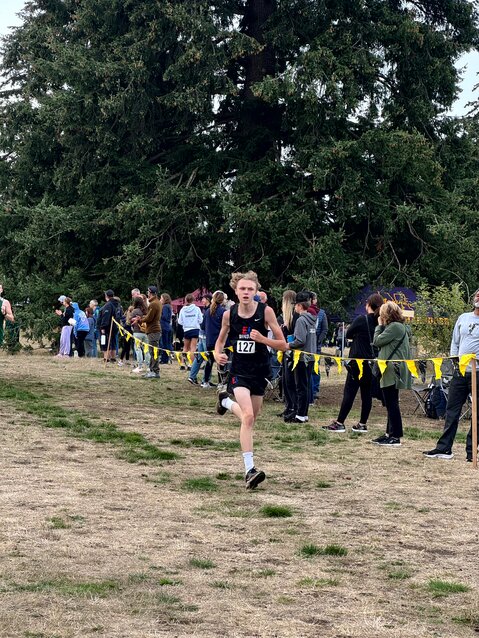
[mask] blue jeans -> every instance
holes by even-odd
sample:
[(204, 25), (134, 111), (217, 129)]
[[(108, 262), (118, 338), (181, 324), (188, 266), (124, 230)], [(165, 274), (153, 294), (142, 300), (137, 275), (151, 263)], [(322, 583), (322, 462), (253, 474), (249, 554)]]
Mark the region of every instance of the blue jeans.
[(161, 338), (160, 345), (162, 349), (160, 360), (161, 363), (169, 363), (169, 357), (165, 350), (173, 351), (172, 336), (172, 330), (167, 331), (163, 330), (161, 334)]
[[(196, 355), (194, 360), (192, 366), (189, 376), (191, 379), (196, 380), (199, 371), (203, 361), (202, 355)], [(207, 348), (206, 347), (206, 338), (202, 338), (198, 340), (197, 351), (200, 352), (206, 352)]]

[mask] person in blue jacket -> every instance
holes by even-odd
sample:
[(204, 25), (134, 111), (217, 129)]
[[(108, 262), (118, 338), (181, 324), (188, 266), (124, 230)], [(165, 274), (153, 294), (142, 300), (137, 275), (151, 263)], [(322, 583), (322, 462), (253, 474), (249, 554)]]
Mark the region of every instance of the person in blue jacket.
[(84, 311), (80, 309), (77, 302), (72, 302), (72, 306), (74, 310), (73, 323), (73, 329), (76, 347), (79, 357), (85, 357), (85, 344), (84, 346), (85, 339), (90, 330), (90, 326), (88, 320)]
[(204, 380), (200, 387), (207, 388), (213, 387), (210, 383), (214, 358), (213, 353), (221, 328), (223, 316), (226, 310), (225, 306), (226, 296), (223, 291), (216, 291), (213, 296), (210, 306), (206, 310), (204, 317), (204, 329), (206, 336), (206, 349), (208, 352), (208, 360), (205, 367), (204, 374)]

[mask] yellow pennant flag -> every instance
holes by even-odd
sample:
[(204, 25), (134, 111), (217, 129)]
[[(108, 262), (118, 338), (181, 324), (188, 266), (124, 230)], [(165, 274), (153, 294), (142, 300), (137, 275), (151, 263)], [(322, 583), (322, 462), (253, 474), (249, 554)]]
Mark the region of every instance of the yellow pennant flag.
[(203, 360), (207, 361), (208, 360), (208, 356), (206, 352), (200, 352), (200, 354), (203, 359)]
[(460, 357), (459, 362), (459, 369), (462, 376), (464, 376), (468, 365), (473, 358), (475, 358), (475, 354), (465, 354)]
[(145, 354), (147, 354), (149, 349), (149, 347), (148, 343), (144, 343), (143, 346), (144, 355)]
[(358, 380), (360, 380), (362, 378), (363, 374), (363, 364), (364, 360), (362, 359), (355, 359), (356, 362), (358, 366), (359, 370)]
[(181, 353), (177, 351), (176, 350), (175, 354), (177, 361), (180, 365), (182, 364), (181, 357)]
[(342, 361), (340, 357), (333, 357), (333, 359), (336, 363), (338, 368), (338, 374), (341, 374), (342, 370)]
[(320, 356), (317, 354), (315, 354), (314, 357), (314, 371), (316, 375), (319, 375), (319, 364)]
[(419, 375), (417, 369), (416, 364), (414, 360), (406, 360), (406, 365), (412, 376), (418, 378)]
[(282, 364), (284, 355), (283, 351), (277, 351), (277, 359), (280, 364)]
[(231, 351), (232, 353), (234, 350), (232, 346), (230, 346), (224, 349)]
[(442, 376), (441, 369), (442, 364), (443, 360), (442, 358), (433, 358), (431, 359), (434, 365), (435, 377), (436, 380), (440, 380)]
[(191, 352), (187, 352), (187, 359), (190, 365), (194, 364), (193, 363), (193, 356)]
[(167, 354), (168, 358), (170, 358), (171, 352), (170, 350), (165, 350), (165, 351)]
[(293, 365), (292, 369), (293, 371), (298, 363), (301, 353), (301, 351), (299, 350), (294, 350), (293, 353)]
[(156, 347), (153, 348), (154, 359), (156, 360), (158, 357), (158, 348)]
[(127, 331), (125, 335), (126, 341), (129, 342), (129, 341), (132, 337), (130, 332)]
[(378, 359), (378, 364), (381, 374), (382, 375), (383, 375), (387, 368), (388, 362), (385, 360)]
[(119, 330), (120, 335), (122, 335), (123, 337), (124, 332), (123, 327), (122, 329), (121, 325), (116, 322), (114, 323), (117, 323)]

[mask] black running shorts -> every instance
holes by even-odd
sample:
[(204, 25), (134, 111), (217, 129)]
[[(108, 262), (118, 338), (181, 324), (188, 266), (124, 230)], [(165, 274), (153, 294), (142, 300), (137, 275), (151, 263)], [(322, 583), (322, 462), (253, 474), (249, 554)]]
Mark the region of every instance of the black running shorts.
[(266, 378), (252, 378), (241, 376), (232, 375), (230, 378), (229, 385), (228, 389), (230, 393), (234, 393), (235, 388), (243, 387), (249, 390), (251, 395), (258, 396), (264, 396), (266, 387), (268, 382)]

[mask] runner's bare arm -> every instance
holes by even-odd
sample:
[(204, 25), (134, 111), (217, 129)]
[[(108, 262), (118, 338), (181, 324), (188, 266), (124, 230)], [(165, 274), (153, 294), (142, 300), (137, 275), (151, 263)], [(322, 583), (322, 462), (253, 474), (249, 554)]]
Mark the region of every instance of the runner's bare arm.
[(276, 350), (284, 351), (288, 350), (289, 347), (284, 338), (284, 336), (278, 323), (275, 315), (272, 309), (268, 305), (265, 309), (265, 322), (273, 333), (275, 339), (269, 339), (256, 330), (251, 330), (251, 339), (259, 343), (261, 343)]
[(5, 319), (13, 323), (15, 321), (13, 313), (10, 302), (4, 299), (2, 309), (2, 314), (4, 315)]
[(221, 365), (225, 365), (228, 361), (228, 355), (224, 354), (223, 351), (228, 335), (230, 326), (230, 311), (226, 311), (223, 316), (221, 330), (215, 345), (214, 356), (217, 363)]

